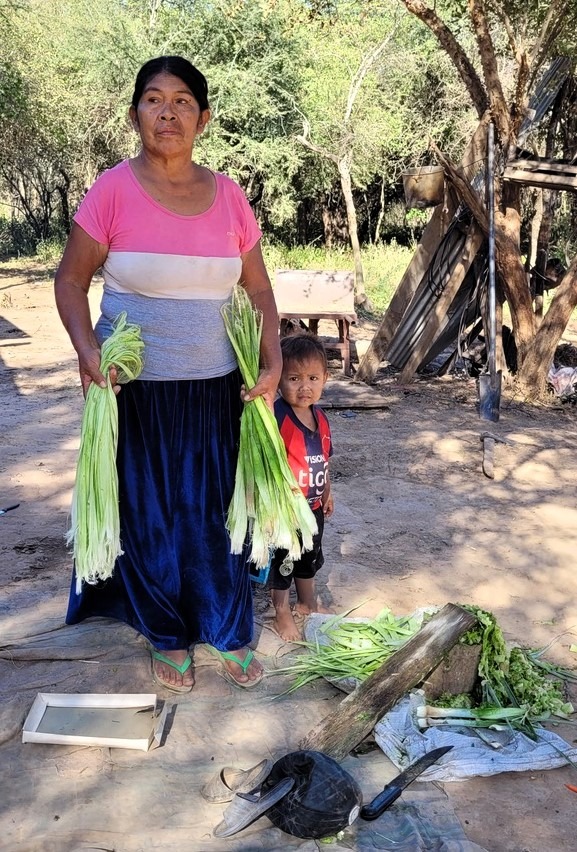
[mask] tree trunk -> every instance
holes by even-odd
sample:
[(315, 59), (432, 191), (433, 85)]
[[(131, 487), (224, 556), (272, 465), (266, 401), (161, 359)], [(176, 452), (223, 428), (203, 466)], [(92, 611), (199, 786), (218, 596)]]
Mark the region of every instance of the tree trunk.
[(357, 218), (352, 189), (352, 184), (348, 159), (346, 157), (339, 160), (338, 167), (346, 209), (350, 240), (353, 253), (355, 278), (355, 304), (371, 311), (371, 306), (365, 291), (361, 252), (358, 234)]
[(374, 232), (374, 243), (377, 244), (381, 243), (380, 233), (385, 211), (385, 180), (383, 174), (381, 181), (379, 200), (379, 210), (376, 224)]
[(522, 262), (519, 247), (520, 216), (516, 209), (509, 208), (503, 213), (495, 211), (495, 220), (496, 261), (501, 282), (511, 313), (514, 335), (517, 347), (519, 364), (522, 364), (526, 354), (533, 341), (536, 328), (536, 320), (533, 312), (531, 296), (526, 272)]
[(558, 342), (568, 324), (572, 311), (577, 305), (577, 254), (566, 272), (556, 290), (555, 295), (544, 319), (535, 335), (533, 342), (524, 359), (518, 377), (519, 384), (526, 395), (528, 399), (537, 398), (545, 391), (548, 371), (551, 365)]
[[(534, 311), (539, 320), (543, 317), (543, 297), (547, 263), (549, 256), (549, 248), (558, 193), (544, 188), (541, 192), (541, 216), (534, 257), (531, 264), (532, 270), (531, 289), (535, 304)], [(555, 100), (548, 126), (545, 144), (545, 157), (554, 159), (556, 147), (556, 138), (559, 125), (561, 121), (563, 109), (567, 94), (567, 82), (562, 87)]]
[(533, 297), (535, 292), (532, 270), (536, 263), (537, 255), (537, 248), (543, 213), (543, 190), (535, 187), (531, 194), (533, 213), (530, 224), (529, 243), (529, 248), (526, 265), (527, 272), (531, 274), (530, 288)]
[(535, 315), (540, 319), (543, 315), (543, 298), (547, 264), (549, 256), (549, 246), (551, 238), (556, 198), (556, 194), (553, 190), (542, 189), (542, 213), (536, 248), (535, 266), (532, 275), (532, 290), (535, 300)]
[[(522, 262), (520, 250), (520, 229), (521, 221), (517, 195), (514, 189), (508, 188), (503, 192), (505, 209), (495, 209), (495, 227), (496, 267), (504, 293), (510, 307), (514, 334), (518, 351), (519, 364), (521, 363), (533, 340), (536, 324), (528, 282), (527, 275)], [(488, 217), (485, 205), (463, 172), (444, 156), (433, 143), (432, 147), (460, 198), (467, 206), (485, 235), (488, 235)], [(495, 192), (497, 198), (502, 194), (498, 185)]]
[(62, 167), (59, 171), (64, 183), (58, 183), (57, 190), (60, 196), (62, 220), (66, 233), (69, 233), (71, 226), (69, 199), (68, 195), (70, 184), (70, 179), (66, 171)]
[(346, 212), (343, 208), (341, 193), (335, 189), (324, 194), (322, 205), (322, 217), (324, 244), (328, 250), (340, 245), (349, 243), (349, 235)]

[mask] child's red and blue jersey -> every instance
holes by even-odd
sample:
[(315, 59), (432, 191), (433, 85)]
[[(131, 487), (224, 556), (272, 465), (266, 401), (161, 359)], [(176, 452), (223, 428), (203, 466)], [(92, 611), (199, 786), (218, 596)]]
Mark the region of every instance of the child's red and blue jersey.
[(298, 419), (291, 406), (280, 396), (274, 404), (275, 415), (287, 452), (289, 464), (302, 491), (312, 509), (320, 508), (322, 496), (326, 486), (328, 474), (328, 460), (333, 453), (331, 433), (327, 417), (319, 406), (313, 404), (312, 409), (318, 428), (313, 432)]

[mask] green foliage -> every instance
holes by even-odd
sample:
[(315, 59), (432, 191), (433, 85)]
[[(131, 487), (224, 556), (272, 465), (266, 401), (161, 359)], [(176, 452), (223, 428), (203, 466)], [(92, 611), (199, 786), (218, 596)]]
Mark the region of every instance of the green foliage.
[(13, 216), (6, 216), (0, 215), (0, 257), (5, 258), (24, 255), (29, 255), (33, 253), (35, 249), (37, 241), (32, 230), (26, 220), (20, 219)]
[(468, 605), (461, 605), (466, 609), (473, 613), (477, 619), (477, 625), (464, 636), (462, 640), (463, 644), (481, 645), (481, 654), (478, 671), (481, 681), (490, 685), (498, 700), (504, 704), (508, 703), (508, 696), (505, 684), (505, 680), (508, 670), (508, 661), (509, 657), (503, 634), (493, 614), (476, 606)]
[(35, 259), (43, 263), (55, 263), (59, 261), (63, 253), (64, 243), (63, 239), (53, 238), (41, 240), (37, 243), (35, 251)]
[[(481, 645), (481, 654), (478, 671), (482, 689), (482, 704), (504, 707), (516, 706), (525, 709), (526, 723), (530, 726), (531, 720), (542, 720), (550, 714), (562, 717), (574, 712), (572, 705), (564, 700), (560, 680), (549, 676), (551, 668), (539, 663), (527, 652), (516, 646), (508, 649), (501, 629), (492, 613), (473, 605), (460, 604), (463, 608), (473, 613), (477, 619), (477, 624), (461, 638), (461, 643), (471, 645)], [(456, 706), (452, 703), (445, 706)]]
[[(11, 203), (32, 236), (29, 244), (60, 237), (84, 191), (102, 170), (137, 152), (138, 140), (126, 118), (134, 77), (142, 62), (156, 55), (175, 53), (189, 58), (207, 75), (213, 119), (195, 154), (199, 161), (233, 176), (244, 187), (266, 234), (290, 243), (320, 239), (332, 229), (331, 239), (345, 241), (344, 208), (335, 161), (300, 145), (297, 138), (308, 121), (310, 140), (333, 157), (348, 156), (362, 241), (418, 238), (420, 224), (410, 222), (399, 209), (400, 175), (405, 167), (431, 162), (430, 137), (452, 158), (458, 159), (477, 121), (464, 86), (451, 61), (428, 29), (398, 2), (351, 0), (6, 0), (0, 4), (0, 37), (4, 46), (0, 67), (0, 198)], [(450, 26), (467, 55), (476, 57), (477, 49), (464, 1), (444, 0), (435, 9)], [(541, 0), (531, 0), (528, 10), (515, 0), (504, 7), (524, 38), (542, 21), (548, 6)], [(514, 81), (514, 66), (495, 5), (488, 7), (503, 78), (510, 92)], [(370, 65), (354, 98), (348, 103), (352, 82), (372, 50), (385, 41), (387, 46)], [(563, 21), (566, 46), (575, 48), (575, 32), (566, 25), (576, 11), (570, 9)], [(560, 244), (572, 222), (570, 214), (558, 237)], [(20, 238), (13, 248), (20, 251), (25, 242)]]
[(464, 693), (454, 694), (450, 693), (443, 693), (435, 700), (428, 699), (431, 706), (437, 706), (447, 708), (463, 708), (470, 709), (473, 707), (473, 703), (470, 693)]
[[(351, 678), (362, 682), (374, 672), (421, 628), (422, 616), (405, 616), (395, 617), (389, 608), (385, 608), (372, 619), (347, 620), (346, 615), (335, 615), (324, 622), (320, 627), (314, 642), (303, 641), (296, 643), (307, 649), (308, 653), (300, 655), (287, 667), (278, 669), (276, 673), (289, 673), (295, 676), (292, 684), (287, 693), (293, 692), (306, 684), (322, 677), (335, 682)], [(356, 717), (363, 718), (364, 711)]]
[(557, 715), (564, 716), (573, 712), (573, 706), (564, 700), (561, 681), (550, 679), (530, 659), (520, 647), (513, 647), (510, 653), (508, 679), (518, 704), (527, 705), (531, 716), (538, 716), (547, 712)]

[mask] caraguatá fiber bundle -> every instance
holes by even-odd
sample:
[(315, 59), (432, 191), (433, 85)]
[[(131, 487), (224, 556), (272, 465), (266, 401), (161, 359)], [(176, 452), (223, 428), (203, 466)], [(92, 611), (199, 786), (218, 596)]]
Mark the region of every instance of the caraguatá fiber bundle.
[(83, 582), (94, 583), (112, 576), (116, 558), (121, 554), (120, 529), (116, 459), (118, 438), (118, 411), (116, 398), (109, 375), (110, 366), (116, 366), (118, 383), (122, 384), (134, 379), (141, 373), (143, 364), (142, 352), (144, 347), (138, 326), (127, 322), (126, 313), (120, 313), (113, 325), (113, 332), (102, 345), (100, 369), (107, 380), (105, 389), (92, 382), (87, 391), (81, 427), (80, 446), (72, 501), (70, 529), (67, 534), (67, 544), (72, 544), (76, 576), (76, 590), (80, 591)]
[[(267, 566), (271, 550), (287, 549), (292, 560), (298, 559), (303, 551), (312, 549), (312, 538), (317, 529), (315, 518), (302, 491), (298, 485), (288, 462), (286, 451), (274, 414), (261, 396), (245, 405), (241, 418), (239, 453), (233, 497), (228, 511), (227, 524), (231, 539), (231, 552), (241, 553), (248, 535), (251, 548), (250, 559), (259, 569)], [(262, 313), (254, 308), (244, 288), (238, 284), (234, 289), (231, 301), (221, 309), (227, 333), (235, 351), (244, 383), (249, 390), (256, 385), (259, 373), (259, 358), (262, 327)]]

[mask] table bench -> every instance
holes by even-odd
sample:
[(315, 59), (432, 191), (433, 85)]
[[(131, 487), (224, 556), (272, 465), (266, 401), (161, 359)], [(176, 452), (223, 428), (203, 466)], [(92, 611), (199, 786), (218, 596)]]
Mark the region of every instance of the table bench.
[(350, 332), (350, 324), (355, 323), (357, 318), (354, 307), (354, 272), (336, 271), (290, 270), (276, 270), (274, 282), (274, 293), (279, 317), (281, 338), (286, 335), (290, 320), (308, 321), (308, 330), (314, 334), (318, 334), (318, 324), (320, 320), (335, 320), (338, 330), (338, 341), (330, 345), (340, 352), (344, 375), (351, 375)]

